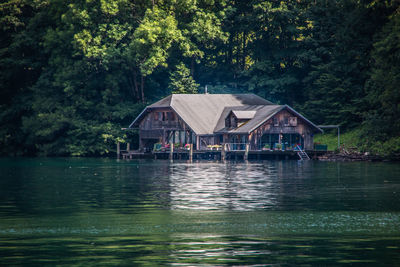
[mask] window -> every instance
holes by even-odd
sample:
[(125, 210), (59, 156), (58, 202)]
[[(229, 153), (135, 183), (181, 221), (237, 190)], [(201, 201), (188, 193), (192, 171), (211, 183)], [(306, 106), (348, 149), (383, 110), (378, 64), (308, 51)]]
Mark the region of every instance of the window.
[(225, 127), (229, 128), (230, 126), (231, 128), (230, 118), (229, 117), (225, 119)]
[(289, 126), (289, 117), (285, 117), (284, 120), (284, 126)]
[(289, 125), (292, 126), (297, 126), (297, 117), (290, 117), (289, 120)]
[(237, 126), (237, 121), (236, 117), (232, 116), (231, 117), (231, 127), (236, 128)]
[(277, 118), (273, 118), (273, 125), (275, 126), (279, 126), (279, 122)]

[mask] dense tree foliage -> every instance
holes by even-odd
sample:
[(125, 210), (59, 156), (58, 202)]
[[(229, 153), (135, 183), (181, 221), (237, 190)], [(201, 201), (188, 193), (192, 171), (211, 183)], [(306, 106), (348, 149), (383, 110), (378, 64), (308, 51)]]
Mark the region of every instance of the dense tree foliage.
[(170, 79), (169, 88), (173, 94), (196, 94), (198, 91), (198, 84), (196, 84), (193, 78), (190, 74), (190, 70), (182, 63), (181, 62), (178, 66), (177, 64), (176, 70), (171, 74)]
[(69, 1), (5, 0), (0, 5), (0, 153), (23, 155), (103, 155), (113, 150), (115, 142), (130, 138), (120, 129), (127, 126), (146, 104), (172, 93), (195, 93), (207, 85), (211, 93), (255, 93), (272, 101), (291, 105), (318, 124), (340, 124), (346, 129), (361, 127), (365, 143), (390, 144), (400, 150), (400, 15), (399, 1), (363, 0), (290, 0), (286, 1), (262, 0), (75, 0)]

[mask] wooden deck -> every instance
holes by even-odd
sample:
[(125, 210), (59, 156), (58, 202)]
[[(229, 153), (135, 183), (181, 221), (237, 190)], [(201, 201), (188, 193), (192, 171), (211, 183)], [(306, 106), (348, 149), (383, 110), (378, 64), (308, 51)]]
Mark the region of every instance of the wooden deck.
[[(163, 159), (190, 160), (190, 151), (186, 150), (178, 150), (171, 153), (168, 151), (146, 152), (130, 151), (122, 151), (121, 155), (123, 159), (135, 159), (142, 158)], [(296, 151), (281, 151), (259, 150), (253, 151), (249, 150), (247, 157), (248, 160), (277, 160), (288, 159), (299, 160), (299, 156), (298, 156)], [(193, 160), (223, 160), (223, 154), (221, 150), (194, 150), (193, 153)], [(236, 151), (225, 151), (225, 160), (244, 160), (246, 151), (242, 150)], [(327, 153), (327, 151), (313, 151), (306, 151), (311, 159), (316, 157)]]

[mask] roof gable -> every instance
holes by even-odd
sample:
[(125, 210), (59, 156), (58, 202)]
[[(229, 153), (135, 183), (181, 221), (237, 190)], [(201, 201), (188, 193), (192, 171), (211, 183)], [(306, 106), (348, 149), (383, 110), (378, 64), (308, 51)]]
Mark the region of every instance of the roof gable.
[(269, 105), (265, 106), (261, 106), (261, 108), (257, 109), (256, 113), (253, 119), (249, 120), (246, 124), (243, 124), (238, 127), (234, 129), (226, 129), (224, 123), (222, 126), (222, 122), (218, 124), (220, 127), (218, 130), (216, 127), (216, 132), (224, 133), (228, 132), (230, 133), (243, 134), (247, 134), (255, 130), (267, 121), (273, 117), (281, 111), (286, 109), (288, 111), (304, 121), (313, 128), (317, 131), (322, 132), (320, 128), (307, 119), (288, 105)]
[[(243, 133), (248, 133), (252, 131), (275, 114), (281, 110), (283, 106), (279, 105), (261, 105), (257, 106), (253, 106), (233, 107), (225, 109), (226, 116), (222, 119), (220, 119), (214, 132), (218, 132)], [(239, 111), (237, 110), (244, 111), (251, 111), (255, 112), (253, 118), (249, 120), (246, 124), (243, 124), (237, 128), (233, 129), (229, 129), (225, 128), (225, 119), (228, 114), (232, 111)]]
[(149, 106), (147, 107), (150, 108), (155, 108), (170, 107), (172, 98), (173, 95), (169, 95), (171, 96), (168, 96), (156, 102)]
[(231, 112), (236, 111), (251, 111), (255, 112), (254, 116), (256, 116), (258, 110), (261, 109), (267, 105), (244, 105), (246, 106), (241, 106), (225, 107), (214, 129), (214, 132), (218, 132), (226, 130), (225, 127), (225, 120)]

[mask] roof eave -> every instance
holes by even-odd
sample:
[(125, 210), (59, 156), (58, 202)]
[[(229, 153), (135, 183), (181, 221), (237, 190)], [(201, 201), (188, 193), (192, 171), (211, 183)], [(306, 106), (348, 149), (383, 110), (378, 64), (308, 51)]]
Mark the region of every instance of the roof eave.
[(255, 126), (248, 131), (248, 133), (250, 133), (257, 129), (259, 127), (263, 124), (270, 119), (279, 112), (285, 108), (285, 106), (281, 106), (281, 107), (267, 117)]
[(130, 124), (128, 128), (136, 128), (138, 127), (133, 127), (135, 123), (139, 121), (140, 118), (141, 120), (141, 118), (149, 108), (149, 106), (148, 106), (146, 107), (145, 107), (141, 113), (136, 117), (134, 121)]

